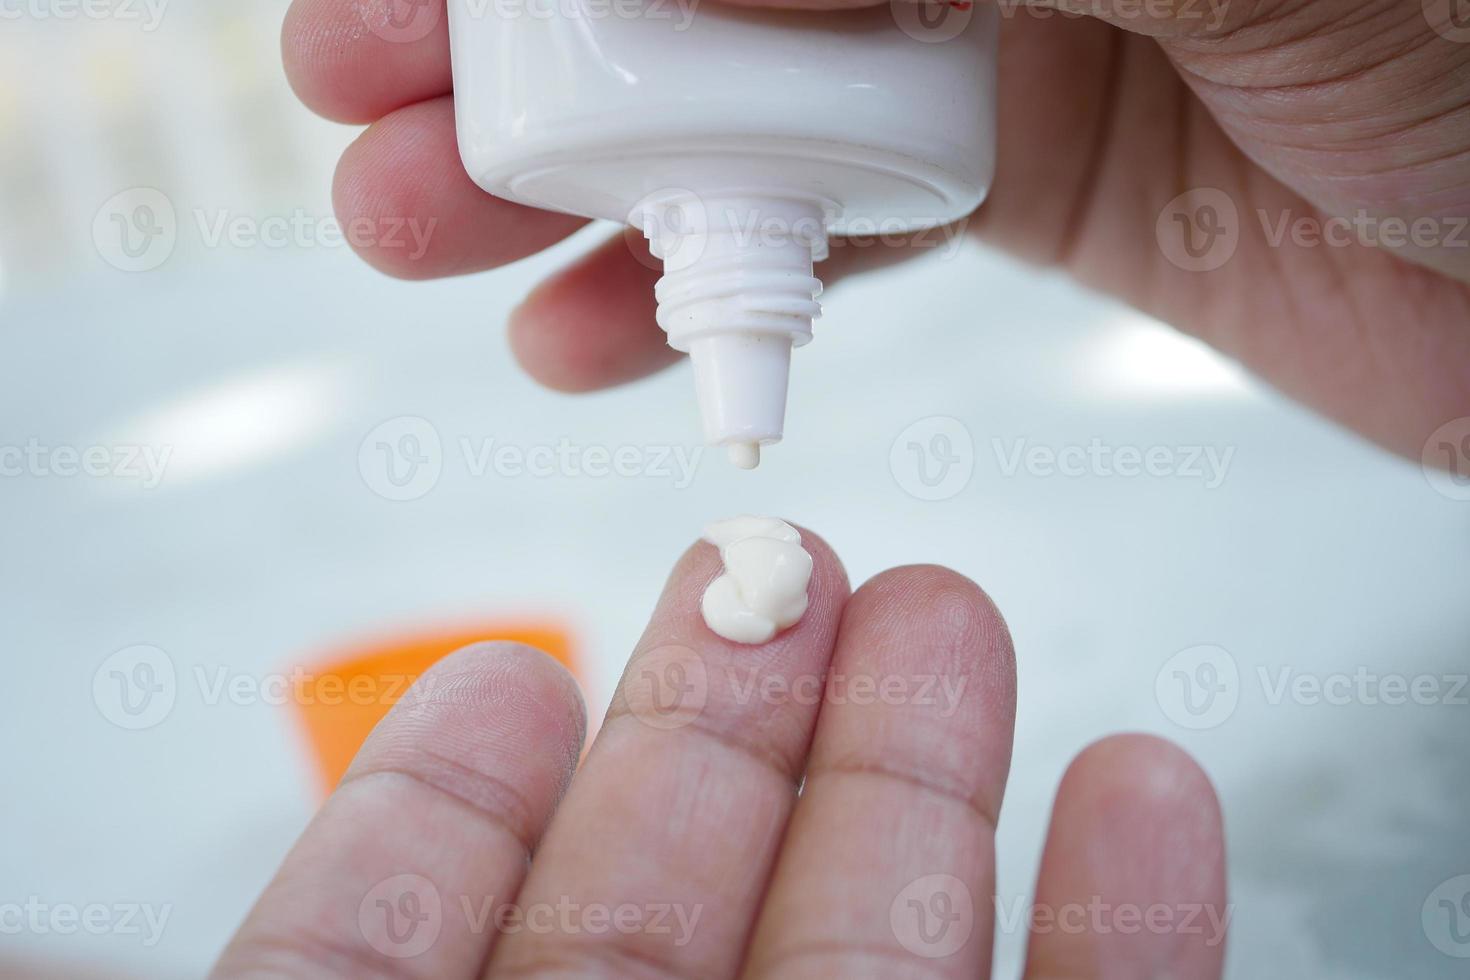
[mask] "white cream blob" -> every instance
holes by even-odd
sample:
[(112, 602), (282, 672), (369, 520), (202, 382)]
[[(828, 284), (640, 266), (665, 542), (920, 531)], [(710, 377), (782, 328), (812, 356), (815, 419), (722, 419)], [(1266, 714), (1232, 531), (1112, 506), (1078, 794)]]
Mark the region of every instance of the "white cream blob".
[(710, 583), (702, 599), (702, 616), (711, 630), (725, 639), (744, 644), (763, 644), (800, 619), (808, 605), (807, 591), (813, 567), (811, 556), (801, 547), (799, 531), (782, 521), (770, 517), (742, 516), (709, 524), (703, 538), (719, 549), (725, 572)]

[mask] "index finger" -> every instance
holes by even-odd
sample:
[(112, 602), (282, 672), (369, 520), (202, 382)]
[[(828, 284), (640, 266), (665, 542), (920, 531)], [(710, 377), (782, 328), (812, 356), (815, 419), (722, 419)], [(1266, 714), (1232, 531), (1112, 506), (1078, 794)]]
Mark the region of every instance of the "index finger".
[(342, 782), (297, 843), (216, 966), (213, 976), (455, 976), (472, 974), (497, 937), (493, 928), (470, 913), (515, 893), (543, 827), (572, 776), (586, 725), (576, 683), (553, 659), (538, 651), (507, 642), (468, 647), (444, 659), (419, 679), (370, 735)]
[(818, 709), (817, 698), (849, 590), (844, 570), (825, 542), (802, 530), (802, 545), (814, 558), (808, 608), (799, 622), (764, 645), (741, 645), (719, 638), (702, 622), (701, 594), (721, 568), (713, 547), (698, 543), (680, 559), (624, 676), (601, 732), (539, 850), (518, 902), (528, 927), (502, 940), (490, 966), (490, 975), (564, 971), (581, 975), (662, 975), (710, 978), (735, 974), (796, 795)]

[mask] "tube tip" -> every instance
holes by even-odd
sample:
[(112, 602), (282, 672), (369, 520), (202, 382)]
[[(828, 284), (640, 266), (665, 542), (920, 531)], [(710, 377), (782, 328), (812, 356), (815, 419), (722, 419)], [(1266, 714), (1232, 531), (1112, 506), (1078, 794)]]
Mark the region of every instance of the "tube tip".
[(741, 469), (750, 470), (756, 468), (760, 461), (760, 444), (756, 442), (732, 442), (727, 445), (727, 455), (732, 464)]

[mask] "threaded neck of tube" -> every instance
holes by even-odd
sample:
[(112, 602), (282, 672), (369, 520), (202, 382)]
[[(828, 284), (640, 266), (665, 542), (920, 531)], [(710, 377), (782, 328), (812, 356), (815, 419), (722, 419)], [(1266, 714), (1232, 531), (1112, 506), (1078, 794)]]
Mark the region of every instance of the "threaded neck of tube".
[(665, 273), (656, 286), (657, 322), (666, 331), (670, 347), (691, 353), (706, 441), (729, 446), (740, 465), (753, 464), (760, 446), (782, 438), (791, 349), (811, 340), (813, 320), (820, 315), (821, 282), (813, 274), (814, 263), (827, 255), (825, 202), (772, 195), (737, 193), (701, 196), (683, 192), (649, 199), (630, 216), (649, 239), (651, 251), (664, 262)]
[(730, 333), (787, 335), (797, 347), (811, 339), (811, 322), (820, 315), (821, 282), (813, 274), (813, 264), (826, 254), (825, 214), (821, 202), (750, 194), (695, 195), (681, 192), (640, 213), (653, 253), (664, 260), (665, 274), (654, 289), (658, 303), (657, 319), (674, 348), (685, 351), (699, 337)]

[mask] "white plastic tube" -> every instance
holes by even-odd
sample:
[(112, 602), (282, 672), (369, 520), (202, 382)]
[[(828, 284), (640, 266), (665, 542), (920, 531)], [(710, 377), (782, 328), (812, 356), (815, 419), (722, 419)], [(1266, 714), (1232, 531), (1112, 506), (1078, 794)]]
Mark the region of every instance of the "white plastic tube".
[(791, 349), (810, 341), (821, 288), (812, 266), (827, 256), (829, 236), (851, 235), (868, 241), (954, 222), (973, 212), (987, 192), (993, 174), (995, 5), (894, 0), (892, 6), (828, 13), (754, 11), (690, 0), (448, 0), (460, 151), (470, 175), (490, 193), (528, 205), (632, 224), (643, 231), (666, 273), (657, 285), (658, 319), (672, 346), (692, 356), (706, 442), (727, 446), (738, 465), (755, 466), (760, 446), (782, 439)]

